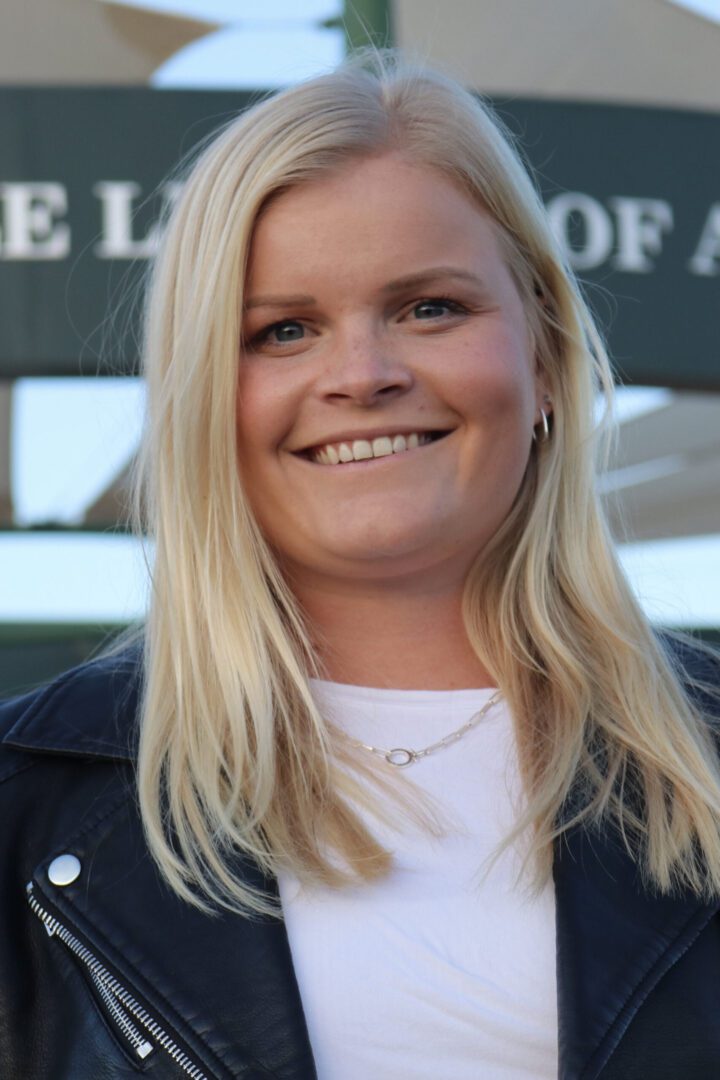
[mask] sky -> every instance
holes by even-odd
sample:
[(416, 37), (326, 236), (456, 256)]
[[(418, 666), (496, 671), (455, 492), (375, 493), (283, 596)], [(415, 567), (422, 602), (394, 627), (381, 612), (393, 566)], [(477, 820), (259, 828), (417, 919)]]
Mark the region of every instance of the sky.
[(679, 6), (684, 7), (700, 15), (713, 20), (720, 21), (720, 0), (670, 0)]
[[(144, 389), (138, 379), (29, 379), (16, 382), (13, 431), (13, 486), (18, 524), (29, 525), (51, 519), (72, 525), (131, 457), (140, 435)], [(129, 5), (173, 12), (218, 23), (219, 28), (173, 57), (154, 75), (157, 88), (281, 86), (332, 67), (341, 59), (343, 44), (340, 32), (316, 29), (319, 21), (340, 13), (340, 0), (263, 0), (261, 18), (251, 14), (259, 5), (241, 0), (125, 0)], [(147, 593), (146, 559), (152, 555), (129, 536), (109, 535), (0, 534), (3, 581), (0, 593), (0, 621), (66, 621), (115, 622), (138, 617), (144, 610)], [(649, 615), (656, 621), (701, 626), (720, 625), (720, 537), (623, 545), (619, 554), (635, 590)], [(619, 418), (662, 406), (667, 392), (637, 389), (620, 393)], [(683, 5), (720, 21), (720, 0), (694, 0)]]

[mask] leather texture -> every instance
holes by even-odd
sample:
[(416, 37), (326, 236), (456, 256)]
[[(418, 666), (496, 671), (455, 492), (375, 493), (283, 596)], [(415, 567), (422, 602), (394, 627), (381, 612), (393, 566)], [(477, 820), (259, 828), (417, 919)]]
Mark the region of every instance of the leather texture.
[[(2, 924), (0, 939), (0, 1075), (6, 1080), (119, 1080), (144, 1074), (156, 1080), (258, 1078), (314, 1080), (316, 1074), (285, 928), (280, 920), (202, 913), (177, 898), (161, 880), (146, 850), (134, 789), (135, 720), (140, 669), (137, 651), (83, 665), (42, 689), (0, 705), (0, 853)], [(576, 829), (557, 846), (554, 870), (556, 888), (560, 1080), (708, 1080), (720, 1074), (720, 902), (706, 903), (690, 894), (664, 898), (645, 891), (623, 846), (608, 836)], [(28, 901), (28, 884), (34, 900), (94, 956), (183, 1056), (184, 1068), (159, 1043), (144, 1060), (138, 1058), (89, 977), (87, 965), (55, 934), (50, 937)], [(52, 885), (47, 870), (54, 857), (71, 852), (81, 861), (80, 875), (69, 886)], [(695, 673), (720, 688), (720, 667), (689, 652), (682, 658)], [(252, 863), (237, 867), (250, 883), (278, 895), (275, 881), (264, 879)], [(716, 715), (717, 707), (705, 700), (706, 712)]]

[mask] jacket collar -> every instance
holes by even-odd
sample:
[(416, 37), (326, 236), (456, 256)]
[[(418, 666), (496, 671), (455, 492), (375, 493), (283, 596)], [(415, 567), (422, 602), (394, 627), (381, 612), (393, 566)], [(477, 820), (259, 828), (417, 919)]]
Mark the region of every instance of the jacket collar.
[(70, 670), (48, 685), (8, 703), (10, 726), (1, 741), (3, 745), (26, 751), (126, 761), (133, 761), (137, 755), (138, 730), (135, 722), (142, 677), (142, 646), (133, 646), (114, 656), (88, 662)]

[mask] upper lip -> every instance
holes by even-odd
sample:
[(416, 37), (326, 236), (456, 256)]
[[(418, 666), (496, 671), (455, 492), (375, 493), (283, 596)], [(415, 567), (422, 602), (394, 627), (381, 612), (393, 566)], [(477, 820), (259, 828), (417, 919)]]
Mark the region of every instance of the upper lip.
[(399, 424), (395, 426), (389, 425), (351, 432), (334, 433), (315, 440), (311, 443), (304, 444), (291, 451), (295, 453), (303, 453), (329, 444), (350, 443), (360, 440), (371, 442), (376, 438), (402, 435), (444, 432), (451, 430), (449, 425), (426, 425)]

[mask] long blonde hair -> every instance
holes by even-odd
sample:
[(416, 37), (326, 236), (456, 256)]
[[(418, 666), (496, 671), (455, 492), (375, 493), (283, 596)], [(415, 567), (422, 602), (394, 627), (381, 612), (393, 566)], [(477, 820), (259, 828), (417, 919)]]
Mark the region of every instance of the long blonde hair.
[(439, 171), (457, 183), (494, 220), (530, 320), (554, 405), (552, 439), (535, 445), (513, 510), (468, 577), (463, 610), (469, 639), (506, 698), (514, 719), (528, 803), (513, 835), (530, 835), (534, 885), (548, 881), (556, 837), (582, 821), (618, 830), (649, 883), (664, 891), (680, 884), (703, 893), (720, 891), (720, 774), (708, 727), (681, 683), (682, 670), (648, 625), (619, 568), (594, 487), (600, 442), (592, 414), (597, 389), (612, 397), (612, 377), (601, 339), (547, 223), (540, 199), (511, 141), (489, 109), (450, 79), (387, 53), (373, 53), (264, 101), (234, 120), (201, 152), (173, 209), (153, 268), (147, 304), (143, 360), (148, 389), (148, 420), (138, 468), (135, 505), (137, 525), (155, 540), (151, 604), (144, 632), (144, 673), (138, 777), (140, 803), (150, 849), (171, 887), (193, 904), (279, 915), (278, 901), (240, 868), (248, 857), (269, 877), (285, 869), (303, 880), (337, 887), (387, 874), (393, 860), (357, 814), (362, 807), (388, 823), (403, 817), (433, 831), (442, 829), (413, 786), (355, 747), (317, 709), (307, 680), (319, 671), (304, 621), (244, 498), (239, 478), (236, 438), (237, 368), (249, 243), (256, 217), (271, 195), (387, 149)]

